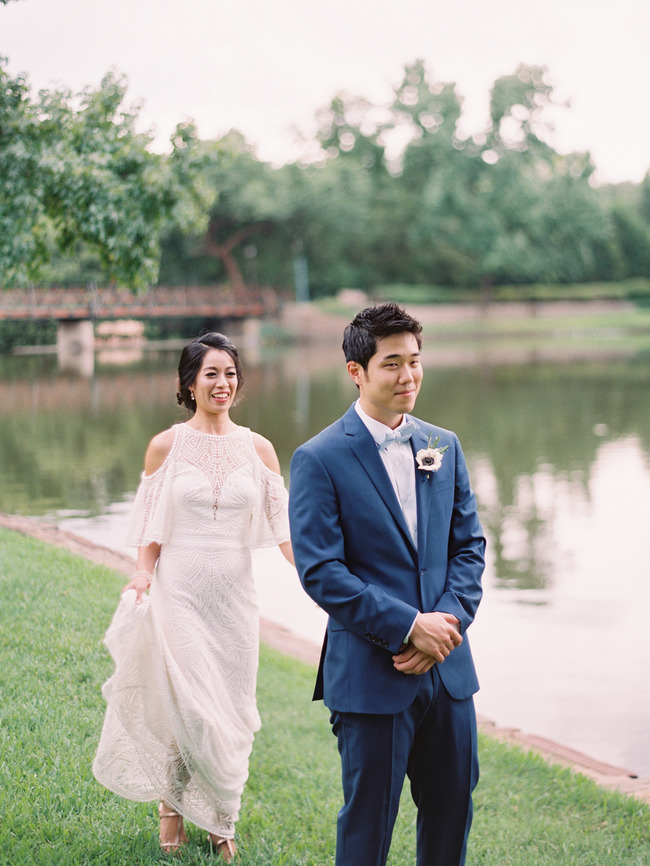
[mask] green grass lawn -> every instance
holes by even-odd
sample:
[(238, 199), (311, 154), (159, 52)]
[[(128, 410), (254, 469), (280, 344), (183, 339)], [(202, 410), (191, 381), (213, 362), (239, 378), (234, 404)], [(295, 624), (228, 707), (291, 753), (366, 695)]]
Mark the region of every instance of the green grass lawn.
[[(111, 661), (101, 641), (124, 581), (121, 575), (66, 552), (6, 530), (0, 532), (0, 864), (151, 864), (173, 860), (158, 850), (155, 804), (130, 803), (104, 790), (92, 777), (91, 766), (105, 709), (99, 687), (111, 672)], [(597, 866), (638, 866), (650, 864), (650, 808), (626, 796), (601, 790), (592, 781), (483, 736), (480, 741), (482, 776), (475, 797), (475, 817), (467, 866), (539, 866), (546, 864)], [(310, 702), (314, 669), (263, 647), (258, 690), (263, 729), (257, 736), (238, 830), (239, 866), (298, 864), (321, 866), (333, 863), (336, 814), (340, 804), (339, 759), (324, 707)], [(390, 858), (392, 866), (415, 863), (414, 810), (405, 791)], [(199, 864), (217, 861), (209, 855), (204, 832), (189, 825), (190, 844), (173, 862)]]
[[(627, 353), (650, 351), (650, 307), (596, 311), (576, 304), (570, 312), (560, 312), (551, 305), (528, 303), (526, 315), (512, 315), (507, 305), (493, 304), (484, 316), (469, 318), (460, 315), (462, 304), (457, 318), (445, 316), (436, 317), (436, 304), (426, 305), (415, 313), (423, 320), (425, 344), (443, 345), (447, 343), (456, 345), (461, 341), (466, 345), (489, 343), (492, 347), (497, 346), (516, 349), (522, 346), (530, 348), (538, 344), (563, 350), (568, 348), (589, 350), (594, 353), (623, 347)], [(355, 315), (357, 309), (341, 307), (334, 298), (318, 302), (317, 306), (325, 312), (342, 316), (342, 326)], [(399, 303), (404, 303), (407, 309), (419, 301), (401, 298)]]

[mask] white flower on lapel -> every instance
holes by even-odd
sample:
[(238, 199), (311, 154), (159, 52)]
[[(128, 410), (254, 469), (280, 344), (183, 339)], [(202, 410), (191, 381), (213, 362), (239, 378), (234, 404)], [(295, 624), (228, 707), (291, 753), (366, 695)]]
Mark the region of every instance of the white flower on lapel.
[(430, 434), (427, 448), (419, 450), (416, 454), (416, 458), (418, 469), (428, 473), (437, 472), (441, 465), (444, 454), (448, 449), (448, 445), (441, 448), (436, 447), (440, 439), (439, 435), (433, 442)]

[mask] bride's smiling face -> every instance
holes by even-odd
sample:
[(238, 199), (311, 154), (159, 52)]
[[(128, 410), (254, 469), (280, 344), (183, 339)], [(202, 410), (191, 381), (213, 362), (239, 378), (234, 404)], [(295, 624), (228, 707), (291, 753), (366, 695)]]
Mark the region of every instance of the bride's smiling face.
[(212, 414), (227, 411), (231, 408), (237, 391), (238, 380), (236, 367), (234, 361), (226, 351), (219, 349), (209, 349), (204, 355), (202, 365), (191, 388), (194, 394), (196, 410)]

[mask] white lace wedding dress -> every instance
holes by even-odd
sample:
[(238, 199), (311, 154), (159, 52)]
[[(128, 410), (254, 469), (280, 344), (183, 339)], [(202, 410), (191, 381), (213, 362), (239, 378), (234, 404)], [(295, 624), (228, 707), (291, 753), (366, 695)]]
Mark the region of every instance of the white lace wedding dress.
[(172, 450), (161, 467), (151, 476), (142, 476), (134, 506), (129, 542), (137, 546), (160, 542), (161, 552), (149, 596), (136, 607), (134, 590), (124, 594), (104, 640), (116, 663), (115, 673), (102, 688), (108, 707), (93, 769), (96, 779), (110, 790), (129, 799), (144, 801), (161, 798), (198, 826), (218, 835), (233, 836), (255, 731), (261, 726), (255, 698), (258, 661), (259, 618), (249, 549), (276, 545), (289, 539), (287, 496), (282, 477), (269, 470), (257, 456), (249, 429), (241, 427), (225, 437), (202, 433), (184, 424), (176, 424)]

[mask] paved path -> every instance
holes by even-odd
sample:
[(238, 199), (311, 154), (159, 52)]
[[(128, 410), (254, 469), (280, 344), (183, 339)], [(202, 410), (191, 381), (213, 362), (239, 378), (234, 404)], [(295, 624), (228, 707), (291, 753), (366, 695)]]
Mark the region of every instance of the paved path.
[[(626, 793), (650, 804), (650, 779), (638, 778), (630, 771), (597, 761), (579, 752), (538, 736), (527, 734), (516, 729), (499, 727), (486, 718), (479, 717), (479, 727), (485, 733), (507, 743), (516, 745), (527, 751), (534, 751), (550, 761), (570, 768), (590, 778), (602, 787)], [(109, 567), (130, 577), (134, 569), (134, 559), (126, 555), (95, 544), (78, 536), (28, 517), (0, 513), (0, 526), (66, 549), (92, 561)], [(320, 648), (314, 643), (294, 634), (282, 626), (262, 618), (260, 632), (262, 641), (268, 645), (303, 662), (317, 666)]]

